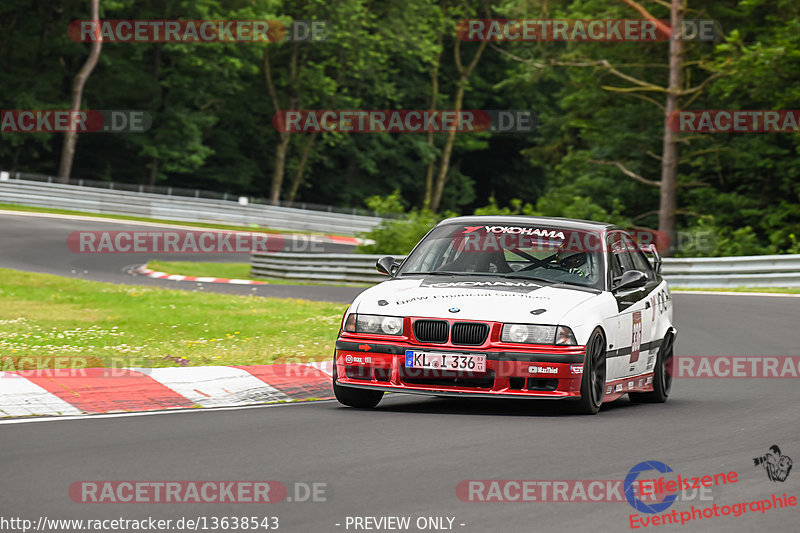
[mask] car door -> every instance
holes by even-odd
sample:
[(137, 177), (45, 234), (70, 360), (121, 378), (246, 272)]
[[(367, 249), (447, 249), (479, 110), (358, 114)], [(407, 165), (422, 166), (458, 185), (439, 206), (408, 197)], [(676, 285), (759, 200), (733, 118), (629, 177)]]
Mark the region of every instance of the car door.
[[(647, 371), (648, 351), (651, 341), (653, 319), (650, 311), (651, 303), (648, 297), (656, 285), (654, 275), (643, 255), (644, 264), (639, 260), (640, 256), (635, 255), (640, 253), (635, 241), (627, 234), (621, 231), (615, 231), (609, 234), (610, 265), (612, 274), (611, 289), (618, 306), (617, 335), (617, 347), (610, 355), (617, 359), (615, 366), (623, 377), (640, 375)], [(614, 284), (618, 283), (623, 273), (629, 270), (640, 270), (648, 276), (647, 284), (643, 287), (628, 289), (615, 289)], [(622, 390), (640, 385), (631, 381), (622, 385)]]
[(639, 246), (629, 250), (634, 267), (647, 275), (645, 309), (643, 313), (643, 323), (645, 330), (641, 352), (641, 358), (645, 363), (645, 367), (642, 372), (652, 371), (655, 365), (655, 360), (660, 344), (660, 339), (658, 323), (666, 306), (666, 298), (667, 292), (665, 288), (666, 284), (661, 280), (650, 262)]

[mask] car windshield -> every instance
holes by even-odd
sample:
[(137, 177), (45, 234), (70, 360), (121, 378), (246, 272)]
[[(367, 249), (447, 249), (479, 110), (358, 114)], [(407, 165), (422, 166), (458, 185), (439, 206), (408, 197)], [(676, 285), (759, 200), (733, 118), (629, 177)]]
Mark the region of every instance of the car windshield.
[[(450, 224), (436, 227), (416, 248), (408, 257), (398, 272), (399, 277), (424, 274), (433, 275), (468, 276), (491, 276), (533, 280), (598, 288), (602, 288), (603, 275), (603, 265), (599, 234), (595, 232), (569, 230), (557, 227), (529, 226), (472, 226)], [(593, 250), (592, 243), (597, 243)]]

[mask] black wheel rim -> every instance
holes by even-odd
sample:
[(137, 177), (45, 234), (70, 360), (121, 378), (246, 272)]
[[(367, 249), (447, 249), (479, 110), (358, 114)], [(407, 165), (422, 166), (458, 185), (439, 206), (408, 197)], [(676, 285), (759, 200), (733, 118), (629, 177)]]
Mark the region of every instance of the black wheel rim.
[(587, 360), (590, 361), (590, 388), (593, 402), (595, 406), (600, 406), (603, 398), (606, 378), (605, 357), (604, 343), (603, 339), (600, 335), (596, 335), (591, 342), (589, 348), (587, 355)]

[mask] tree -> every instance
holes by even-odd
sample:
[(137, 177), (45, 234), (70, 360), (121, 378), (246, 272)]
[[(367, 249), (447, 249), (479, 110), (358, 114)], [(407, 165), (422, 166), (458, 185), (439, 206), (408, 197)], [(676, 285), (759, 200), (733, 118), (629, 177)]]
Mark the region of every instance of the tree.
[(71, 127), (65, 132), (58, 175), (59, 181), (63, 183), (68, 182), (71, 173), (77, 139), (77, 133), (75, 121), (75, 114), (80, 110), (84, 87), (99, 59), (102, 43), (102, 38), (100, 34), (99, 13), (99, 0), (91, 0), (91, 19), (95, 25), (94, 37), (90, 46), (90, 53), (85, 63), (73, 80), (71, 104), (70, 108), (71, 114)]
[[(505, 51), (505, 55), (539, 69), (545, 69), (557, 66), (588, 68), (624, 81), (628, 85), (620, 86), (603, 83), (603, 77), (599, 78), (600, 87), (605, 91), (633, 97), (652, 104), (662, 112), (660, 133), (661, 156), (648, 152), (651, 156), (659, 161), (661, 180), (647, 178), (623, 160), (591, 157), (586, 160), (591, 164), (615, 167), (620, 173), (642, 184), (659, 189), (659, 206), (657, 210), (644, 212), (632, 217), (636, 220), (654, 213), (658, 215), (658, 229), (667, 234), (671, 243), (675, 242), (676, 215), (681, 212), (678, 207), (678, 187), (707, 186), (703, 182), (678, 181), (678, 143), (690, 141), (682, 138), (667, 125), (670, 114), (698, 98), (713, 80), (721, 75), (712, 71), (700, 84), (686, 87), (683, 80), (692, 78), (684, 75), (684, 70), (695, 69), (710, 71), (709, 60), (686, 62), (684, 56), (683, 37), (680, 33), (683, 21), (684, 0), (670, 0), (670, 26), (666, 25), (635, 0), (617, 0), (623, 4), (632, 8), (645, 19), (654, 22), (660, 35), (670, 35), (667, 70), (668, 83), (665, 87), (646, 78), (624, 72), (633, 68), (641, 69), (652, 65), (643, 61), (628, 64), (624, 55), (614, 58), (614, 49), (604, 49), (601, 53), (608, 57), (601, 59), (592, 59), (580, 53), (575, 57), (570, 54), (560, 53), (544, 61), (524, 59)], [(650, 94), (664, 94), (666, 103), (662, 104)], [(625, 155), (630, 158), (629, 148)]]
[[(462, 110), (464, 94), (469, 78), (487, 46), (488, 41), (482, 41), (478, 47), (469, 63), (465, 67), (462, 63), (461, 56), (460, 39), (456, 38), (454, 48), (454, 60), (458, 75), (456, 86), (453, 109), (457, 114)], [(433, 193), (430, 203), (430, 207), (434, 212), (438, 211), (442, 197), (443, 190), (448, 177), (448, 173), (452, 151), (455, 140), (457, 129), (453, 128), (447, 132), (445, 144), (442, 152), (441, 159)]]

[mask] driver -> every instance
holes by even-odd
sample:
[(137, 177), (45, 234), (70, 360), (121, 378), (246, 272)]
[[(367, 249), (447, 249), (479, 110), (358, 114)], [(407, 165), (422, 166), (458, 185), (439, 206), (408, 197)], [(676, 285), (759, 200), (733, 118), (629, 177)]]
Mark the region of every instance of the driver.
[(556, 260), (559, 266), (570, 273), (575, 274), (581, 277), (585, 277), (588, 275), (580, 268), (587, 264), (587, 256), (586, 252), (570, 250), (560, 249), (557, 254)]

